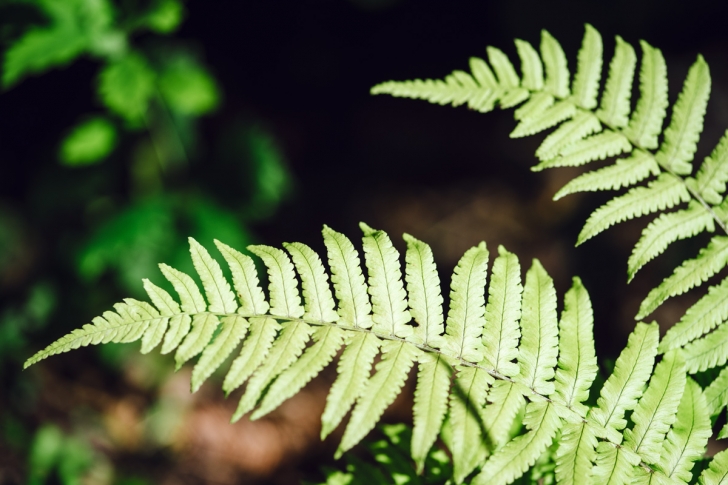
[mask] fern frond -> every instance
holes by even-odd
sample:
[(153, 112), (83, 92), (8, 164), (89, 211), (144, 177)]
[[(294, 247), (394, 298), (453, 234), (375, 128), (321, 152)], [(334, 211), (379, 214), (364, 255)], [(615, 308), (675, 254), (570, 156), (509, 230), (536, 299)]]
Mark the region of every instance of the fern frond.
[(498, 246), (499, 255), (495, 260), (493, 266), (491, 280), (488, 290), (488, 302), (485, 308), (485, 317), (487, 324), (483, 332), (484, 357), (483, 364), (507, 377), (515, 377), (519, 371), (518, 365), (514, 361), (518, 355), (517, 348), (520, 336), (521, 300), (522, 292), (520, 264), (516, 255), (507, 251), (503, 246)]
[(528, 394), (528, 389), (521, 384), (515, 383), (508, 381), (498, 380), (493, 385), (488, 395), (488, 404), (486, 405), (483, 417), (486, 428), (489, 432), (489, 440), (495, 448), (499, 448), (505, 444), (514, 421), (525, 406), (526, 402), (523, 396)]
[(373, 310), (373, 329), (378, 332), (402, 338), (411, 335), (413, 327), (407, 325), (411, 318), (407, 305), (406, 294), (403, 285), (398, 251), (393, 246), (387, 234), (382, 231), (375, 230), (361, 222), (360, 227), (364, 233), (363, 244), (366, 265), (369, 273), (368, 282)]
[(453, 372), (450, 364), (444, 356), (424, 353), (418, 357), (418, 365), (417, 386), (414, 394), (413, 417), (413, 431), (411, 445), (411, 454), (416, 464), (418, 473), (422, 473), (426, 457), (436, 440), (443, 423), (448, 407), (448, 396), (450, 392), (450, 380)]
[(676, 418), (678, 408), (684, 389), (686, 380), (685, 371), (685, 362), (681, 354), (676, 351), (671, 351), (665, 355), (660, 363), (656, 367), (649, 384), (633, 413), (631, 419), (635, 424), (634, 428), (626, 430), (624, 434), (624, 445), (630, 448), (640, 455), (642, 459), (648, 463), (656, 463), (660, 456), (663, 440)]
[(554, 407), (547, 402), (532, 402), (527, 407), (524, 425), (531, 431), (514, 439), (487, 460), (480, 473), (472, 482), (475, 485), (507, 484), (519, 477), (530, 467), (534, 464), (537, 458), (543, 453), (553, 440), (559, 427), (560, 421), (558, 414)]
[(542, 90), (544, 85), (543, 66), (538, 53), (529, 42), (516, 38), (515, 42), (518, 54), (521, 61), (521, 67), (523, 74), (523, 78), (521, 84), (524, 88), (533, 91), (538, 91)]
[(299, 293), (293, 265), (287, 254), (280, 249), (261, 245), (247, 247), (251, 252), (261, 258), (268, 270), (270, 299), (270, 313), (277, 316), (294, 318), (303, 316), (304, 312)]
[[(686, 474), (702, 445), (707, 411), (701, 392), (691, 388), (683, 393), (685, 378), (680, 353), (668, 351), (652, 375), (658, 337), (657, 325), (638, 324), (602, 390), (595, 409), (584, 404), (596, 373), (590, 300), (578, 278), (565, 296), (565, 310), (557, 320), (555, 286), (541, 264), (535, 259), (522, 286), (518, 258), (500, 246), (485, 299), (488, 258), (485, 242), (466, 252), (453, 274), (450, 309), (443, 325), (441, 289), (429, 246), (407, 235), (407, 291), (403, 286), (399, 255), (386, 234), (362, 224), (369, 281), (365, 283), (356, 249), (346, 237), (325, 227), (324, 232), (336, 298), (332, 296), (322, 259), (308, 246), (298, 243), (284, 244), (289, 253), (267, 246), (250, 246), (251, 252), (262, 259), (269, 274), (269, 304), (260, 288), (252, 259), (216, 242), (231, 267), (237, 300), (212, 256), (191, 240), (192, 255), (211, 308), (191, 277), (163, 265), (162, 270), (180, 294), (179, 301), (147, 280), (143, 283), (154, 305), (129, 299), (30, 358), (26, 365), (72, 348), (109, 341), (126, 342), (141, 340), (145, 352), (163, 340), (162, 351), (175, 350), (178, 365), (202, 353), (192, 372), (192, 389), (198, 389), (242, 341), (242, 347), (222, 383), (226, 395), (245, 384), (233, 421), (250, 412), (252, 420), (264, 416), (300, 390), (326, 367), (343, 347), (322, 419), (322, 437), (331, 433), (353, 407), (337, 455), (353, 447), (367, 435), (401, 391), (414, 363), (418, 363), (411, 451), (420, 472), (441, 430), (453, 456), (455, 481), (461, 482), (476, 471), (475, 483), (510, 483), (539, 461), (538, 471), (551, 462), (560, 481), (571, 484), (592, 474), (594, 481), (652, 477), (660, 483)], [(711, 346), (710, 366), (721, 360), (726, 325), (685, 347), (688, 371), (696, 357), (690, 352), (704, 342)], [(722, 406), (724, 396), (711, 387), (711, 406)], [(624, 431), (630, 410), (633, 427)], [(303, 303), (294, 269), (301, 280)]]
[(512, 64), (506, 55), (500, 49), (490, 46), (486, 49), (490, 63), (493, 68), (498, 79), (499, 86), (507, 90), (518, 87), (520, 84), (520, 80)]
[(619, 155), (630, 150), (632, 146), (624, 135), (610, 131), (594, 134), (578, 141), (568, 146), (561, 150), (559, 156), (542, 162), (536, 166), (532, 167), (532, 171), (540, 171), (546, 168), (565, 167), (572, 166), (570, 167), (580, 166), (593, 161)]
[(616, 361), (613, 374), (609, 377), (602, 388), (596, 408), (591, 411), (590, 416), (596, 423), (604, 427), (605, 436), (611, 441), (617, 444), (621, 443), (622, 437), (620, 431), (625, 428), (627, 423), (623, 416), (626, 411), (634, 409), (638, 400), (642, 396), (643, 388), (650, 376), (656, 355), (659, 336), (657, 324), (638, 323), (629, 337), (627, 346), (621, 353)]
[(349, 239), (325, 225), (322, 232), (328, 255), (328, 259), (332, 274), (331, 278), (339, 305), (337, 311), (341, 319), (341, 323), (367, 329), (372, 326), (371, 313), (371, 307), (358, 253)]
[(570, 120), (565, 122), (545, 138), (537, 150), (536, 155), (540, 160), (544, 161), (552, 159), (558, 156), (560, 152), (588, 136), (601, 131), (602, 128), (598, 118), (592, 114), (587, 112), (579, 112)]
[(572, 485), (580, 482), (589, 475), (596, 457), (597, 438), (593, 429), (584, 422), (578, 423), (567, 423), (562, 430), (556, 457), (556, 466), (555, 471), (558, 483), (565, 485)]
[(214, 243), (228, 264), (232, 274), (234, 287), (240, 302), (239, 313), (248, 315), (255, 314), (266, 314), (269, 309), (269, 305), (260, 286), (257, 272), (254, 261), (249, 257), (239, 252), (219, 241), (215, 239)]
[(711, 330), (728, 319), (728, 279), (724, 279), (720, 284), (709, 288), (708, 293), (686, 311), (681, 320), (669, 329), (660, 343), (659, 351), (663, 353), (669, 350), (681, 347)]
[(565, 99), (570, 95), (569, 86), (569, 74), (567, 62), (565, 54), (559, 42), (545, 30), (542, 30), (540, 49), (542, 58), (544, 62), (546, 77), (544, 85), (544, 89), (558, 98)]
[(714, 236), (706, 247), (700, 250), (698, 258), (687, 260), (679, 267), (657, 287), (652, 290), (642, 302), (636, 319), (643, 318), (651, 313), (663, 302), (670, 297), (679, 295), (701, 284), (724, 268), (728, 260), (728, 236)]
[(599, 109), (596, 114), (603, 123), (614, 128), (621, 128), (627, 126), (630, 109), (630, 105), (633, 77), (636, 65), (636, 55), (632, 46), (623, 40), (620, 36), (616, 36), (616, 43), (615, 52), (610, 64), (609, 73)]
[(625, 134), (635, 146), (645, 149), (655, 149), (658, 145), (658, 135), (660, 134), (668, 103), (667, 71), (665, 61), (660, 50), (651, 46), (646, 41), (640, 41), (643, 54), (640, 70), (640, 97), (628, 125), (624, 130)]
[(601, 77), (603, 45), (601, 36), (597, 30), (589, 24), (585, 24), (585, 33), (582, 44), (578, 54), (577, 63), (577, 69), (572, 88), (572, 95), (577, 106), (587, 110), (591, 110), (597, 106), (597, 96)]
[(242, 385), (253, 373), (264, 360), (267, 356), (280, 328), (280, 324), (271, 318), (261, 317), (255, 317), (250, 319), (250, 330), (248, 338), (246, 339), (239, 355), (232, 363), (223, 383), (223, 389), (227, 395)]
[(249, 321), (238, 315), (229, 315), (222, 318), (222, 329), (211, 344), (205, 348), (199, 360), (193, 369), (191, 380), (191, 392), (197, 391), (202, 384), (215, 370), (219, 368), (226, 359), (246, 336), (249, 326)]
[(172, 284), (180, 299), (181, 307), (182, 311), (192, 314), (203, 312), (207, 310), (207, 305), (195, 282), (190, 276), (167, 265), (162, 263), (159, 267), (166, 279)]
[(721, 204), (728, 179), (728, 129), (721, 139), (719, 143), (712, 152), (710, 156), (706, 157), (699, 170), (695, 178), (687, 180), (688, 185), (694, 190), (707, 202), (714, 205)]
[(708, 416), (716, 416), (728, 403), (728, 367), (724, 367), (721, 371), (717, 378), (712, 381), (709, 386), (705, 389), (704, 394)]
[(486, 445), (489, 441), (488, 436), (484, 436), (482, 410), (485, 405), (489, 388), (494, 379), (486, 372), (480, 369), (469, 367), (471, 368), (460, 368), (454, 382), (450, 400), (450, 422), (452, 430), (451, 442), (454, 470), (454, 479), (456, 483), (461, 483), (477, 466), (481, 465), (488, 452)]
[(565, 101), (558, 101), (547, 108), (523, 118), (510, 135), (511, 138), (518, 138), (528, 136), (539, 133), (573, 117), (577, 113), (576, 108), (573, 103)]
[(472, 362), (479, 362), (483, 357), (483, 352), (481, 338), (485, 322), (484, 313), (484, 291), (487, 273), (488, 253), (485, 243), (481, 243), (477, 246), (469, 249), (460, 260), (454, 271), (451, 286), (451, 306), (447, 321), (446, 332), (442, 349), (451, 354)]
[(231, 419), (233, 423), (253, 409), (268, 385), (272, 383), (274, 379), (291, 366), (300, 356), (313, 331), (308, 324), (298, 321), (282, 322), (280, 334), (273, 344), (264, 361), (249, 380), (244, 393), (239, 402), (238, 406)]
[(671, 122), (664, 134), (664, 141), (655, 156), (658, 163), (677, 174), (686, 175), (692, 172), (691, 162), (696, 149), (699, 136), (702, 131), (705, 112), (710, 91), (710, 80), (709, 67), (700, 54), (697, 60), (690, 69), (682, 90), (674, 107)]
[(522, 336), (518, 359), (521, 370), (518, 380), (525, 385), (540, 394), (551, 395), (554, 391), (554, 384), (552, 380), (555, 374), (554, 369), (557, 363), (558, 343), (558, 332), (556, 310), (556, 297), (552, 279), (547, 274), (538, 260), (534, 260), (532, 266), (527, 273), (523, 294), (523, 300), (532, 303), (524, 306), (521, 321)]
[(237, 309), (237, 304), (233, 293), (228, 282), (225, 278), (219, 265), (210, 255), (205, 248), (200, 245), (197, 241), (190, 237), (189, 240), (191, 256), (195, 268), (200, 276), (209, 304), (209, 311), (215, 313), (234, 313)]
[(577, 246), (613, 225), (619, 222), (667, 209), (690, 200), (690, 196), (684, 184), (676, 177), (666, 173), (663, 173), (646, 187), (635, 187), (622, 196), (616, 197), (594, 211), (589, 217), (578, 237)]
[[(38, 352), (25, 362), (25, 368), (48, 357), (85, 346), (113, 342), (118, 343), (135, 341), (140, 338), (149, 325), (150, 319), (139, 313), (140, 304), (144, 303), (129, 299), (124, 303), (119, 303), (115, 305), (116, 312), (107, 311), (102, 316), (94, 318), (91, 324), (87, 324), (65, 336)], [(147, 310), (159, 316), (157, 310), (146, 304), (144, 305), (149, 306)]]
[(258, 419), (277, 408), (285, 400), (296, 394), (327, 365), (331, 362), (336, 354), (343, 344), (346, 334), (344, 330), (335, 326), (323, 326), (313, 331), (312, 339), (315, 343), (304, 351), (303, 355), (284, 371), (280, 375), (270, 387), (257, 410), (251, 415), (251, 419)]
[(728, 450), (723, 450), (715, 455), (711, 461), (708, 468), (702, 472), (699, 478), (699, 483), (702, 485), (725, 485), (728, 481)]
[(329, 435), (339, 424), (356, 400), (364, 391), (373, 362), (379, 351), (381, 341), (370, 333), (358, 333), (347, 344), (339, 362), (337, 370), (338, 375), (327, 397), (327, 404), (322, 417), (321, 439)]
[(638, 270), (647, 263), (665, 251), (668, 245), (677, 240), (689, 238), (707, 230), (713, 232), (715, 227), (713, 218), (711, 213), (697, 201), (691, 200), (686, 209), (674, 212), (662, 214), (654, 220), (645, 228), (628, 261), (628, 270), (629, 280), (633, 279)]
[(721, 325), (716, 330), (701, 338), (694, 340), (685, 346), (683, 350), (685, 357), (688, 372), (693, 373), (702, 371), (725, 364), (728, 360), (728, 325)]
[(615, 446), (611, 443), (607, 442), (601, 442), (597, 445), (596, 454), (595, 465), (587, 483), (603, 485), (622, 485), (630, 482), (635, 472), (635, 467), (639, 465), (640, 461), (640, 457), (628, 448)]
[(358, 443), (376, 424), (385, 410), (394, 400), (404, 383), (408, 373), (420, 353), (418, 349), (403, 342), (393, 341), (385, 341), (382, 345), (382, 359), (376, 366), (376, 372), (367, 383), (358, 400), (336, 453), (337, 457)]
[(335, 305), (326, 273), (320, 258), (311, 248), (301, 243), (284, 243), (284, 247), (288, 251), (301, 278), (305, 311), (302, 318), (312, 321), (334, 322), (339, 318), (334, 309)]
[(411, 340), (434, 348), (439, 348), (443, 340), (441, 336), (444, 331), (443, 305), (443, 300), (440, 290), (440, 280), (430, 247), (426, 244), (405, 233), (404, 237), (408, 248), (406, 255), (406, 280), (409, 297), (410, 313), (418, 325), (414, 330)]
[(702, 456), (711, 433), (711, 426), (705, 398), (699, 386), (692, 379), (688, 378), (685, 387), (677, 412), (677, 419), (666, 436), (659, 463), (659, 468), (670, 478), (689, 482), (692, 478), (691, 470), (694, 466), (694, 462)]
[(190, 331), (179, 345), (175, 356), (176, 370), (178, 370), (183, 364), (203, 351), (211, 340), (219, 324), (219, 320), (216, 315), (208, 314), (198, 314), (192, 317), (192, 327)]
[(651, 175), (659, 175), (660, 171), (659, 167), (652, 156), (640, 150), (635, 150), (629, 157), (617, 159), (615, 163), (583, 174), (571, 180), (554, 195), (553, 199), (558, 200), (567, 195), (578, 192), (613, 190), (632, 185), (645, 179)]
[(593, 337), (593, 319), (591, 303), (588, 295), (579, 278), (574, 278), (572, 288), (565, 294), (565, 306), (559, 325), (559, 358), (558, 367), (555, 374), (555, 392), (554, 399), (564, 403), (567, 407), (576, 411), (581, 417), (585, 417), (588, 408), (582, 404), (589, 396), (589, 390), (598, 370), (596, 360)]

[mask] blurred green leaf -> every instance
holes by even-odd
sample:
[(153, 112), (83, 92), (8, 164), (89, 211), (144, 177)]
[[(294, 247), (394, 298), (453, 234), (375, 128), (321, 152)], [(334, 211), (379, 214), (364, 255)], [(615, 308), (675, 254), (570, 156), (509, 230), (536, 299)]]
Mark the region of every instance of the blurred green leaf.
[(102, 117), (96, 117), (84, 122), (76, 127), (63, 141), (60, 150), (60, 158), (63, 164), (70, 166), (80, 166), (93, 164), (102, 160), (114, 149), (116, 142), (116, 130), (109, 120)]
[(197, 116), (210, 112), (218, 106), (220, 96), (219, 91), (214, 79), (205, 68), (189, 57), (185, 56), (176, 56), (165, 66), (160, 75), (159, 82), (159, 89), (170, 110), (182, 115)]
[(141, 292), (141, 279), (155, 273), (158, 262), (163, 261), (168, 257), (170, 249), (175, 246), (175, 238), (179, 239), (175, 229), (172, 209), (168, 200), (155, 198), (142, 201), (127, 208), (105, 222), (96, 229), (80, 252), (78, 260), (78, 273), (87, 280), (95, 280), (105, 271), (110, 268), (116, 271), (121, 284), (127, 290), (137, 294)]
[[(111, 49), (117, 50), (124, 47), (119, 44), (118, 36), (109, 31), (113, 18), (113, 9), (107, 0), (39, 0), (36, 5), (50, 18), (49, 26), (32, 28), (10, 47), (6, 53), (3, 69), (3, 85), (7, 88), (16, 83), (27, 74), (41, 72), (55, 66), (66, 64), (86, 50), (107, 52)], [(117, 40), (111, 41), (114, 36)]]
[(176, 30), (180, 23), (184, 14), (184, 10), (182, 4), (176, 0), (159, 0), (150, 13), (146, 17), (146, 25), (152, 30), (156, 32), (166, 34)]
[(53, 425), (45, 425), (37, 431), (30, 449), (28, 467), (30, 471), (28, 481), (29, 485), (41, 484), (45, 483), (48, 476), (52, 471), (58, 460), (61, 454), (63, 445), (64, 438), (62, 433), (59, 428)]
[(149, 102), (154, 92), (155, 74), (144, 57), (136, 53), (130, 53), (104, 67), (100, 74), (99, 81), (99, 94), (107, 107), (124, 118), (131, 126), (136, 127), (142, 126), (148, 107)]
[(58, 475), (63, 485), (81, 485), (83, 479), (86, 471), (90, 468), (94, 461), (94, 454), (88, 443), (76, 437), (70, 437), (65, 440), (58, 464)]
[(292, 188), (292, 181), (283, 156), (273, 137), (268, 133), (259, 128), (253, 128), (249, 134), (249, 144), (253, 166), (255, 184), (253, 189), (252, 206), (257, 215), (264, 217), (269, 215), (275, 208), (290, 192)]

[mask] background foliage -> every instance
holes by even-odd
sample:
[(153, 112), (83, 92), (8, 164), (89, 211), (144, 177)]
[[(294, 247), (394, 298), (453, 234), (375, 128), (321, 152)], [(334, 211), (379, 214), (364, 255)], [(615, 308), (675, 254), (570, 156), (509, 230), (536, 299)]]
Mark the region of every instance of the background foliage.
[[(671, 100), (697, 51), (704, 54), (712, 69), (714, 102), (709, 105), (704, 137), (716, 141), (727, 124), (725, 55), (728, 39), (719, 25), (726, 11), (718, 2), (614, 2), (598, 6), (563, 0), (545, 7), (539, 2), (450, 2), (399, 0), (353, 0), (337, 2), (209, 2), (77, 0), (64, 2), (38, 1), (0, 2), (0, 39), (4, 53), (0, 102), (0, 299), (0, 483), (47, 482), (75, 483), (82, 476), (91, 483), (244, 482), (296, 483), (301, 475), (318, 479), (317, 465), (301, 465), (303, 456), (332, 456), (314, 447), (325, 379), (269, 423), (232, 425), (216, 384), (193, 399), (189, 396), (187, 376), (174, 377), (165, 359), (139, 358), (123, 346), (76, 352), (21, 373), (19, 364), (43, 344), (71, 330), (124, 296), (141, 295), (140, 277), (155, 275), (158, 260), (187, 271), (186, 235), (209, 245), (214, 236), (239, 249), (251, 242), (315, 241), (324, 222), (351, 234), (360, 219), (396, 234), (406, 231), (430, 242), (446, 276), (463, 250), (485, 238), (491, 245), (504, 244), (523, 258), (538, 256), (554, 277), (560, 293), (569, 285), (567, 275), (580, 274), (595, 300), (598, 355), (615, 355), (623, 347), (641, 296), (673, 268), (669, 261), (640, 273), (627, 292), (622, 265), (638, 235), (627, 226), (574, 251), (570, 248), (592, 202), (575, 198), (552, 204), (552, 176), (527, 172), (537, 142), (510, 141), (511, 114), (488, 115), (369, 96), (369, 87), (383, 80), (442, 76), (487, 45), (510, 46), (514, 36), (536, 41), (540, 28), (547, 28), (569, 52), (577, 51), (585, 21), (606, 35), (618, 33), (633, 44), (642, 37), (664, 50), (671, 80)], [(406, 399), (394, 405), (391, 417), (410, 415)], [(663, 311), (679, 315), (690, 302), (684, 299)], [(204, 431), (229, 440), (225, 450)], [(695, 252), (682, 245), (672, 255)], [(712, 145), (708, 142), (696, 156), (701, 159)], [(264, 451), (244, 462), (251, 449)], [(178, 431), (182, 419), (190, 431)], [(658, 321), (673, 321), (663, 312)]]

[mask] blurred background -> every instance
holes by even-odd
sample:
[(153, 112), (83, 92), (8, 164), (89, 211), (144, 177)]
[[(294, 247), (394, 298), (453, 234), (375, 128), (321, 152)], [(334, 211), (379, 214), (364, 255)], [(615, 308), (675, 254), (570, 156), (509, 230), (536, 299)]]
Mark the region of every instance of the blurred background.
[[(713, 89), (698, 160), (710, 152), (728, 125), (728, 32), (725, 28), (726, 5), (713, 1), (560, 1), (290, 0), (229, 2), (193, 0), (0, 0), (0, 46), (3, 58), (0, 119), (0, 484), (129, 484), (289, 484), (321, 480), (320, 466), (337, 466), (332, 458), (338, 436), (319, 443), (319, 418), (333, 373), (331, 368), (267, 419), (228, 424), (238, 396), (225, 401), (216, 375), (195, 395), (189, 394), (189, 365), (174, 373), (170, 356), (139, 355), (137, 343), (88, 348), (57, 356), (21, 372), (24, 359), (127, 297), (144, 298), (141, 277), (164, 284), (156, 265), (161, 261), (190, 272), (187, 235), (210, 247), (214, 237), (240, 250), (250, 243), (276, 244), (300, 240), (323, 252), (320, 230), (324, 223), (357, 239), (359, 220), (389, 231), (401, 251), (400, 233), (407, 232), (432, 244), (444, 283), (463, 251), (484, 239), (492, 250), (500, 243), (519, 255), (525, 270), (533, 256), (542, 260), (562, 295), (574, 274), (581, 275), (594, 300), (598, 353), (607, 364), (624, 345), (641, 298), (687, 254), (694, 254), (701, 242), (678, 244), (626, 286), (626, 260), (645, 221), (631, 222), (574, 250), (573, 244), (583, 221), (606, 197), (573, 195), (554, 204), (550, 197), (574, 172), (562, 170), (534, 174), (529, 171), (540, 137), (511, 141), (512, 112), (484, 114), (369, 94), (370, 86), (389, 79), (441, 78), (454, 69), (467, 69), (469, 56), (485, 56), (485, 45), (497, 45), (515, 60), (514, 37), (538, 44), (542, 27), (561, 41), (573, 70), (585, 21), (603, 34), (607, 64), (617, 33), (636, 47), (641, 38), (664, 50), (673, 103), (689, 66), (700, 51), (711, 66)], [(665, 305), (656, 316), (661, 325), (670, 326), (696, 297), (687, 295)], [(410, 421), (411, 397), (406, 393), (388, 410), (387, 421)]]

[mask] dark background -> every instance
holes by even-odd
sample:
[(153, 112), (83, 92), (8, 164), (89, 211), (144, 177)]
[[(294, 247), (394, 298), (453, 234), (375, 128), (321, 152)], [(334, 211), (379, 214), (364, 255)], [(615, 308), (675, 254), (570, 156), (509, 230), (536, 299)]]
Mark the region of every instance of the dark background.
[[(201, 55), (221, 87), (224, 98), (217, 112), (200, 120), (197, 148), (184, 174), (166, 181), (166, 187), (202, 193), (234, 213), (246, 191), (237, 160), (226, 147), (234, 142), (235, 123), (254, 123), (272, 133), (290, 171), (295, 188), (277, 210), (264, 219), (241, 216), (251, 242), (279, 245), (283, 241), (302, 241), (321, 251), (320, 230), (324, 222), (356, 239), (360, 220), (389, 231), (401, 250), (400, 233), (408, 232), (431, 243), (445, 283), (462, 252), (484, 239), (493, 251), (500, 243), (520, 255), (525, 271), (532, 256), (541, 259), (562, 295), (574, 274), (581, 275), (594, 300), (598, 356), (613, 358), (624, 345), (641, 298), (687, 254), (694, 254), (698, 243), (678, 245), (657, 262), (649, 264), (629, 287), (626, 283), (626, 260), (645, 221), (627, 223), (574, 250), (573, 243), (586, 217), (606, 196), (570, 196), (556, 204), (549, 199), (576, 171), (532, 173), (533, 154), (543, 136), (513, 141), (507, 136), (515, 125), (510, 111), (484, 114), (384, 96), (371, 97), (368, 90), (380, 81), (443, 77), (454, 69), (467, 69), (469, 56), (484, 57), (487, 44), (501, 48), (515, 61), (514, 37), (539, 45), (540, 29), (546, 29), (563, 44), (572, 73), (585, 22), (601, 31), (605, 47), (605, 73), (617, 34), (637, 48), (640, 38), (662, 49), (667, 62), (672, 104), (696, 55), (702, 52), (710, 66), (714, 84), (697, 161), (712, 150), (728, 124), (728, 33), (725, 1), (555, 1), (470, 2), (397, 0), (239, 2), (188, 1), (186, 19), (173, 37)], [(298, 483), (301, 476), (316, 477), (318, 463), (330, 460), (333, 443), (315, 444), (317, 420), (327, 381), (310, 386), (312, 416), (278, 416), (310, 431), (304, 438), (279, 437), (279, 454), (260, 470), (234, 455), (249, 449), (230, 441), (227, 451), (212, 447), (195, 429), (216, 430), (234, 440), (251, 428), (228, 428), (220, 389), (213, 384), (191, 403), (187, 426), (194, 431), (177, 446), (123, 445), (123, 438), (99, 438), (129, 407), (133, 426), (144, 426), (142, 417), (165, 392), (183, 396), (186, 376), (169, 383), (164, 375), (147, 388), (132, 377), (138, 362), (110, 364), (90, 348), (56, 357), (22, 373), (19, 364), (33, 353), (128, 295), (110, 274), (92, 282), (81, 280), (72, 267), (85, 235), (102, 222), (89, 211), (90, 201), (106, 196), (120, 209), (134, 200), (127, 163), (133, 141), (145, 135), (136, 132), (123, 138), (113, 157), (98, 166), (71, 170), (56, 163), (58, 137), (84, 113), (100, 109), (93, 88), (98, 65), (87, 57), (63, 68), (27, 80), (0, 95), (0, 203), (14, 241), (2, 277), (2, 305), (8, 311), (21, 305), (37, 281), (50, 282), (57, 303), (47, 326), (23, 328), (24, 347), (5, 362), (0, 378), (0, 415), (4, 409), (7, 446), (0, 435), (0, 459), (0, 483), (19, 483), (27, 470), (26, 457), (35, 430), (48, 420), (89, 440), (93, 450), (109, 458), (116, 475), (161, 483)], [(690, 302), (690, 296), (665, 306), (656, 317), (664, 327), (674, 322)], [(390, 419), (408, 419), (407, 398), (399, 401)], [(23, 425), (15, 446), (6, 433), (11, 420)], [(4, 23), (6, 40), (30, 20), (21, 16), (17, 27)], [(151, 34), (141, 34), (133, 40), (142, 48), (156, 41)], [(93, 416), (92, 425), (77, 416), (79, 408)], [(252, 438), (252, 449), (260, 449), (263, 438)]]

